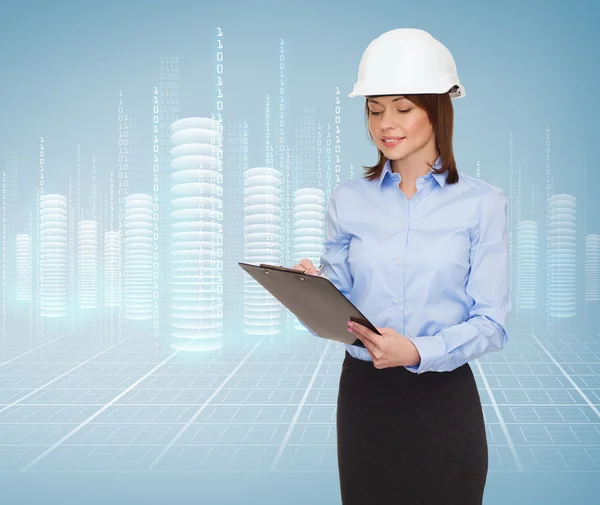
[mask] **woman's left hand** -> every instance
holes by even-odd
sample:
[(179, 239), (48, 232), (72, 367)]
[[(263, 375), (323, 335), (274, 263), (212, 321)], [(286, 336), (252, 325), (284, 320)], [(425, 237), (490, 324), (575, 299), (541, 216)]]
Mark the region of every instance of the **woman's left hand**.
[(365, 346), (369, 353), (373, 361), (375, 368), (381, 369), (389, 367), (419, 365), (421, 357), (417, 349), (414, 345), (411, 340), (390, 328), (375, 327), (382, 334), (379, 335), (362, 325), (356, 322), (348, 322), (348, 327)]

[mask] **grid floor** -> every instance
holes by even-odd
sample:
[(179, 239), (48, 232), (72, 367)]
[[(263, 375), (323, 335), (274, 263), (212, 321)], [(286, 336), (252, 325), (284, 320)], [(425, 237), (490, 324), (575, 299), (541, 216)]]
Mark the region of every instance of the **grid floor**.
[[(180, 351), (149, 350), (148, 340), (131, 337), (107, 344), (84, 345), (74, 336), (62, 336), (25, 349), (0, 351), (0, 471), (129, 472), (223, 472), (308, 471), (337, 473), (335, 419), (337, 391), (344, 345), (302, 334), (274, 347), (273, 339), (259, 338), (246, 349), (199, 355)], [(482, 399), (489, 445), (490, 472), (597, 472), (600, 468), (600, 336), (596, 335), (550, 335), (512, 335), (510, 344), (501, 353), (491, 353), (471, 363)]]

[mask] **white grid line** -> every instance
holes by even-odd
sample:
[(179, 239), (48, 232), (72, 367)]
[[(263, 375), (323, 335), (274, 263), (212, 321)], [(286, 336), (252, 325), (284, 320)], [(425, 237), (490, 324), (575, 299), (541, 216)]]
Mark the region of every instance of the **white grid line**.
[(270, 469), (271, 471), (275, 470), (278, 463), (287, 444), (298, 419), (301, 411), (310, 392), (323, 362), (325, 355), (329, 348), (331, 340), (328, 340), (321, 354), (320, 358), (309, 382), (306, 388), (303, 396), (298, 406), (291, 422), (281, 443), (278, 451), (272, 464)]
[(0, 409), (0, 414), (15, 405), (18, 404), (29, 397), (44, 389), (50, 385), (76, 370), (82, 366), (95, 359), (111, 349), (125, 341), (131, 337), (126, 337), (126, 338), (114, 344), (108, 348), (87, 359), (87, 360), (72, 368), (55, 378), (32, 391), (11, 403), (7, 405)]
[[(275, 443), (254, 443), (250, 442), (238, 443), (230, 443), (217, 442), (213, 443), (180, 443), (177, 448), (187, 448), (208, 447), (213, 448), (232, 447), (239, 448), (254, 447), (263, 448), (267, 447), (272, 448), (278, 447), (281, 444)], [(64, 447), (69, 448), (102, 448), (106, 447), (115, 448), (133, 448), (146, 447), (150, 448), (163, 447), (163, 444), (155, 443), (97, 443), (83, 443), (65, 444)], [(524, 443), (515, 444), (516, 447), (531, 448), (575, 448), (583, 450), (594, 447), (600, 447), (600, 444), (584, 444), (550, 443), (543, 443), (528, 442)], [(304, 442), (300, 443), (290, 443), (286, 445), (289, 447), (336, 447), (336, 442), (328, 443), (317, 443)], [(47, 447), (43, 444), (2, 444), (0, 447), (5, 448), (26, 448)], [(506, 447), (505, 444), (500, 444), (488, 443), (489, 447), (497, 447), (501, 448)]]
[[(187, 424), (183, 421), (160, 421), (150, 422), (146, 420), (138, 421), (104, 421), (96, 423), (94, 426), (136, 426), (142, 425), (159, 426), (174, 426)], [(502, 423), (507, 426), (512, 425), (518, 426), (525, 425), (532, 425), (536, 426), (545, 425), (553, 425), (566, 427), (571, 426), (597, 426), (587, 421), (565, 421), (563, 422), (538, 420), (540, 421), (510, 421)], [(0, 426), (37, 426), (35, 427), (77, 425), (79, 422), (67, 422), (63, 421), (45, 422), (24, 422), (17, 421), (0, 423)], [(202, 425), (221, 426), (249, 425), (249, 421), (204, 421)], [(289, 425), (288, 421), (252, 421), (252, 425), (271, 425), (275, 426), (284, 425)], [(311, 421), (298, 423), (308, 426), (330, 426), (333, 424), (329, 421)], [(487, 421), (486, 426), (496, 425), (501, 426), (500, 422)], [(0, 443), (0, 448), (6, 444)]]
[[(83, 469), (74, 468), (66, 470), (55, 469), (39, 470), (35, 473), (44, 474), (100, 474), (114, 474), (115, 470), (112, 468), (104, 469), (100, 468), (90, 469)], [(332, 470), (320, 468), (314, 470), (303, 469), (301, 470), (276, 470), (272, 473), (295, 475), (314, 474), (324, 475), (323, 474), (337, 475), (337, 470)], [(222, 469), (212, 470), (209, 468), (204, 468), (200, 471), (196, 469), (188, 470), (185, 469), (177, 470), (177, 474), (189, 474), (191, 478), (195, 475), (202, 474), (216, 474), (220, 476), (224, 473)], [(259, 476), (264, 476), (266, 470), (243, 469), (227, 468), (227, 474), (255, 474)], [(600, 473), (598, 469), (591, 470), (581, 469), (570, 470), (566, 468), (560, 468), (560, 474), (596, 474)], [(147, 470), (139, 470), (128, 468), (118, 468), (119, 474), (147, 474)], [(547, 470), (533, 470), (527, 470), (527, 473), (536, 474), (556, 474), (556, 470), (551, 469)], [(515, 470), (502, 470), (490, 469), (488, 474), (508, 474), (519, 473)], [(173, 470), (155, 470), (154, 473), (161, 474), (172, 475)], [(10, 474), (10, 471), (0, 469), (0, 475), (6, 474)]]
[[(589, 407), (587, 403), (578, 404), (578, 403), (496, 403), (500, 407), (561, 407), (565, 408), (570, 407)], [(69, 403), (26, 403), (19, 406), (24, 407), (75, 407), (79, 408), (98, 407), (103, 406), (104, 403), (82, 403), (77, 404)], [(199, 403), (118, 403), (116, 407), (197, 407)], [(217, 405), (221, 407), (292, 407), (300, 405), (296, 403), (254, 403), (246, 402), (244, 403), (222, 403)], [(305, 403), (304, 406), (317, 407), (335, 407), (337, 403)], [(486, 403), (482, 402), (481, 405), (485, 407), (493, 407), (494, 403)], [(0, 425), (13, 423), (0, 422)], [(237, 391), (234, 388), (230, 391)], [(317, 389), (322, 390), (325, 388), (318, 388)], [(0, 404), (1, 406), (6, 404)]]
[(532, 336), (556, 366), (572, 385), (574, 389), (578, 392), (590, 408), (595, 412), (598, 417), (600, 417), (600, 412), (586, 395), (571, 377), (554, 358), (544, 345), (536, 335), (532, 334)]
[[(496, 361), (484, 360), (483, 364), (487, 366), (516, 365), (539, 365), (548, 364), (543, 361)], [(69, 360), (67, 361), (27, 361), (19, 364), (25, 365), (34, 366), (52, 365), (69, 365), (77, 362), (77, 360)], [(154, 363), (153, 361), (103, 361), (102, 363), (109, 366), (120, 365), (126, 366), (137, 365), (150, 365)], [(187, 362), (187, 364), (192, 365), (200, 364), (205, 365), (236, 365), (237, 361), (222, 360), (222, 361)], [(600, 365), (599, 361), (561, 360), (556, 361), (566, 365)], [(280, 363), (279, 361), (269, 360), (256, 360), (252, 364), (263, 365), (270, 365)], [(314, 363), (313, 361), (295, 360), (293, 364), (304, 365), (310, 365)], [(22, 357), (24, 355), (20, 355), (6, 362), (7, 363), (15, 359)], [(130, 351), (126, 352), (130, 354), (134, 352)], [(32, 349), (29, 353), (36, 349)]]
[(110, 406), (132, 390), (166, 363), (187, 347), (194, 340), (190, 340), (190, 342), (186, 343), (182, 348), (177, 350), (158, 364), (143, 376), (132, 384), (126, 389), (76, 427), (64, 436), (58, 441), (20, 470), (23, 472), (30, 469), (41, 460), (49, 454), (98, 416)]
[(41, 348), (65, 337), (65, 335), (61, 335), (61, 336), (51, 340), (34, 348), (19, 355), (11, 359), (4, 362), (0, 363), (0, 367), (19, 359)]
[(152, 470), (156, 465), (168, 451), (191, 425), (204, 410), (216, 395), (223, 389), (225, 385), (234, 375), (264, 340), (267, 336), (263, 336), (239, 363), (227, 377), (212, 394), (193, 415), (190, 419), (167, 445), (158, 455), (150, 465), (149, 464), (148, 470)]
[[(562, 387), (526, 387), (522, 386), (517, 388), (505, 387), (490, 387), (489, 389), (493, 391), (514, 391), (529, 392), (534, 391), (538, 392), (555, 391), (570, 392), (572, 388)], [(181, 393), (188, 391), (203, 391), (210, 388), (207, 386), (201, 386), (197, 385), (193, 387), (187, 386), (157, 387), (144, 387), (143, 391), (166, 391), (181, 392), (176, 396), (181, 396)], [(48, 388), (48, 391), (60, 392), (61, 391), (87, 391), (91, 392), (96, 391), (110, 391), (114, 389), (119, 389), (118, 387), (104, 386), (77, 387), (58, 386), (60, 387)], [(272, 390), (274, 386), (257, 386), (253, 387), (245, 386), (236, 386), (233, 390), (240, 391), (248, 390), (253, 391), (267, 391)], [(1, 388), (7, 392), (12, 390), (19, 391), (29, 389), (29, 387), (22, 386), (18, 387), (7, 387)], [(285, 391), (288, 390), (298, 390), (297, 386), (283, 386), (277, 385), (277, 390)], [(587, 387), (581, 388), (582, 390), (597, 391), (600, 393), (600, 386), (598, 387)], [(319, 389), (337, 390), (337, 387), (320, 387)], [(0, 406), (9, 404), (0, 402)], [(149, 405), (152, 403), (145, 403)], [(130, 377), (130, 375), (124, 377)]]
[(515, 446), (510, 435), (494, 396), (489, 386), (488, 380), (478, 359), (475, 362), (482, 380), (487, 391), (500, 424), (503, 432), (507, 440), (508, 445), (517, 465), (518, 471), (523, 472), (524, 468), (516, 450)]

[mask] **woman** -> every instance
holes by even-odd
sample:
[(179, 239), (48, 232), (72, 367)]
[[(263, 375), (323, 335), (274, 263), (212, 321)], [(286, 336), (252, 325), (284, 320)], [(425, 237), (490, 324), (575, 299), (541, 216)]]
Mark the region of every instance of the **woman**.
[[(512, 306), (509, 291), (506, 198), (501, 189), (457, 170), (452, 148), (453, 114), (451, 99), (465, 96), (452, 56), (442, 44), (422, 30), (400, 29), (384, 33), (367, 47), (360, 64), (358, 80), (350, 96), (365, 96), (370, 137), (378, 148), (379, 160), (363, 177), (338, 184), (331, 193), (327, 213), (325, 250), (321, 257), (322, 273), (376, 325), (380, 336), (361, 325), (349, 323), (348, 328), (366, 347), (347, 345), (340, 378), (337, 411), (338, 464), (343, 505), (416, 504), (481, 505), (488, 468), (488, 452), (483, 412), (470, 362), (488, 352), (501, 350), (507, 341), (506, 322)], [(293, 267), (315, 274), (315, 266), (306, 258)]]

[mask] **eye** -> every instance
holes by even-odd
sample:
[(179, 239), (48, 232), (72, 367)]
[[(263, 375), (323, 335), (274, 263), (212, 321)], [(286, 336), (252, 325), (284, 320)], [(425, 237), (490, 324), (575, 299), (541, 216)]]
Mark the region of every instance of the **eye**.
[[(413, 109), (407, 109), (405, 110), (396, 110), (399, 112), (403, 113), (407, 113), (411, 111)], [(370, 110), (370, 114), (376, 116), (381, 114), (381, 112), (377, 112)]]

